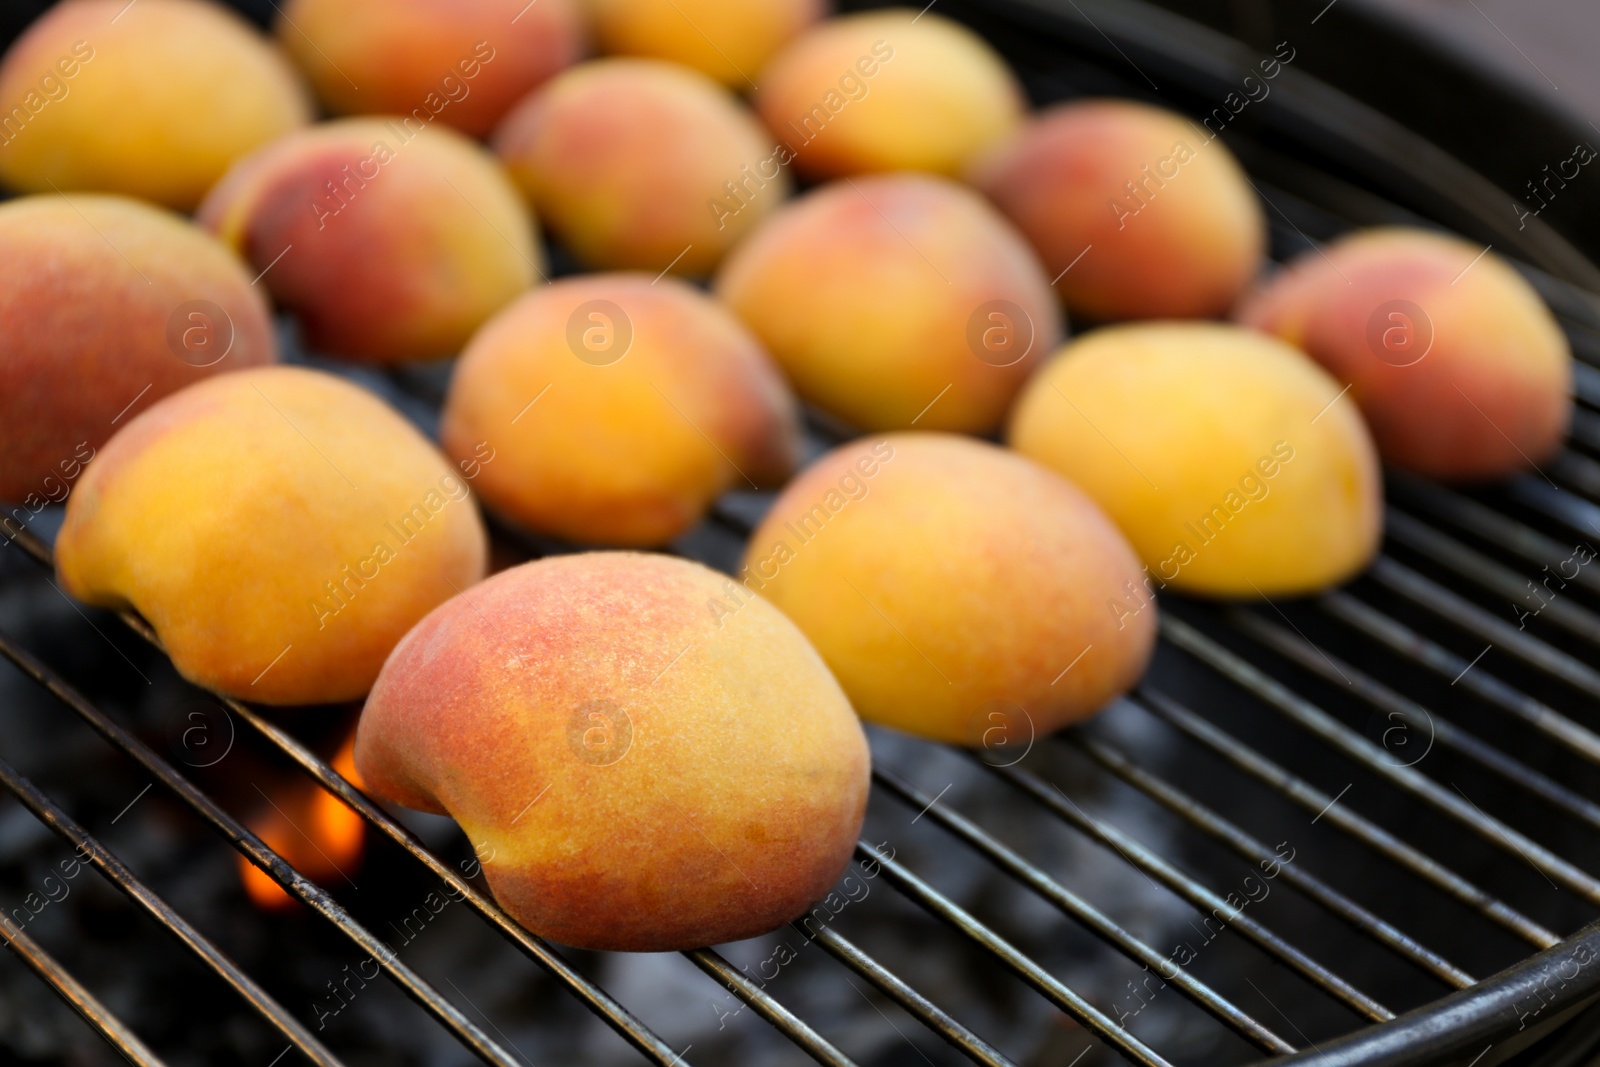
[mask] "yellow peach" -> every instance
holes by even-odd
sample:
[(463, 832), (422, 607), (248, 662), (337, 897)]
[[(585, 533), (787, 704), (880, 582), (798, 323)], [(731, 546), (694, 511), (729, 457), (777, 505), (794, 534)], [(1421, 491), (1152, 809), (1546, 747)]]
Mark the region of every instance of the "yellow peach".
[[(1136, 683), (1154, 649), (1156, 612), (1132, 548), (1097, 506), (1070, 482), (1022, 457), (983, 442), (947, 434), (903, 433), (849, 443), (825, 455), (786, 488), (750, 539), (738, 593), (770, 599), (813, 641), (862, 717), (934, 739), (1022, 753), (1033, 738), (1087, 717)], [(1144, 599), (1136, 611), (1123, 606), (1135, 592)]]
[(586, 544), (645, 546), (664, 544), (697, 522), (717, 496), (730, 487), (753, 488), (782, 482), (796, 464), (800, 451), (797, 405), (761, 347), (727, 311), (685, 283), (641, 275), (590, 275), (560, 280), (531, 293), (490, 321), (468, 345), (454, 373), (440, 433), (447, 453), (467, 462), (486, 444), (495, 459), (475, 485), (485, 503), (535, 531)]
[(607, 53), (648, 57), (672, 61), (695, 69), (739, 91), (755, 83), (751, 80), (778, 48), (826, 12), (827, 0), (768, 0), (754, 5), (746, 0), (589, 0), (588, 5), (599, 47)]
[(32, 513), (64, 498), (79, 470), (120, 426), (166, 395), (212, 375), (273, 362), (277, 352), (266, 305), (238, 260), (206, 233), (167, 211), (133, 200), (94, 194), (21, 197), (0, 205), (0, 377), (0, 499), (21, 503)]
[(309, 122), (311, 102), (288, 62), (253, 28), (221, 5), (190, 0), (77, 0), (52, 6), (9, 49), (0, 63), (0, 179), (21, 192), (88, 190), (124, 193), (180, 209), (191, 209), (236, 158)]
[(739, 101), (706, 76), (664, 61), (614, 58), (585, 63), (557, 77), (511, 112), (495, 133), (494, 146), (524, 195), (579, 260), (594, 268), (666, 270), (697, 276), (713, 268), (727, 250), (789, 195), (786, 159)]
[(464, 479), (407, 421), (373, 395), (334, 376), (299, 368), (273, 366), (214, 377), (168, 397), (128, 423), (87, 468), (70, 499), (55, 552), (63, 588), (88, 604), (134, 608), (152, 624), (180, 672), (194, 683), (221, 693), (267, 704), (327, 703), (355, 699), (368, 691), (388, 653), (412, 625), (451, 596), (485, 574), (486, 536)]
[(411, 116), (424, 125), (436, 119), (475, 136), (484, 136), (517, 100), (581, 57), (587, 44), (583, 14), (576, 0), (317, 0), (289, 0), (279, 10), (275, 34), (308, 77), (323, 102), (336, 114), (394, 114)]
[(1297, 260), (1240, 308), (1239, 321), (1300, 347), (1344, 384), (1370, 424), (1381, 455), (1395, 466), (1440, 479), (1498, 478), (1537, 465), (1561, 449), (1572, 412), (1572, 357), (1564, 334), (1533, 288), (1500, 257), (1464, 240), (1420, 230), (1388, 228), (1358, 232)]
[(1129, 100), (1087, 100), (1051, 107), (974, 166), (971, 178), (1032, 243), (1070, 309), (1101, 319), (1216, 316), (1228, 313), (1260, 269), (1266, 249), (1266, 220), (1257, 197), (1240, 165), (1219, 139), (1178, 114)]
[(920, 170), (956, 177), (977, 156), (1005, 137), (1021, 122), (1025, 101), (1021, 89), (1001, 58), (975, 33), (935, 12), (892, 9), (859, 13), (820, 22), (777, 53), (756, 79), (755, 107), (771, 132), (794, 156), (798, 171), (812, 178), (831, 178), (873, 172)]
[(983, 200), (965, 187), (934, 176), (908, 174), (879, 176), (824, 186), (784, 209), (734, 252), (717, 276), (716, 291), (766, 345), (803, 398), (853, 424), (869, 430), (918, 428), (986, 433), (997, 428), (1018, 389), (1062, 335), (1061, 313), (1040, 265), (1019, 235)]
[(551, 557), (503, 572), (437, 609), (400, 643), (377, 682), (357, 728), (356, 763), (372, 792), (407, 806), (454, 816), (469, 837), (500, 905), (535, 934), (582, 948), (648, 951), (683, 949), (753, 937), (796, 917), (828, 891), (849, 860), (865, 812), (870, 758), (862, 731), (837, 683), (802, 634), (771, 605), (754, 599), (729, 616), (707, 611), (732, 583), (692, 561), (626, 552)]
[(1286, 344), (1237, 327), (1217, 324), (1159, 322), (1098, 329), (1067, 346), (1029, 385), (1011, 418), (1008, 440), (1015, 449), (1075, 481), (1116, 521), (1142, 557), (1150, 584), (1196, 593), (1244, 597), (1311, 593), (1357, 574), (1377, 552), (1381, 534), (1381, 481), (1374, 445), (1360, 414), (1329, 375)]
[(332, 354), (383, 364), (453, 355), (483, 321), (531, 285), (544, 270), (534, 222), (508, 179), (486, 151), (453, 130), (400, 118), (339, 120), (282, 139), (239, 162), (206, 198), (198, 219), (245, 258), (280, 306), (296, 315), (309, 345)]

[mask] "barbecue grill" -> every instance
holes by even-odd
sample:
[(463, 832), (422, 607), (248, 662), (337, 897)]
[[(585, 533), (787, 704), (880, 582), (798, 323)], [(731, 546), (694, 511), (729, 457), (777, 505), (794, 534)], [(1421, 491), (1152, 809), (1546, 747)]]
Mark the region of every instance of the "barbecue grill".
[[(1225, 107), (1225, 133), (1267, 206), (1278, 261), (1357, 225), (1403, 223), (1446, 226), (1515, 260), (1561, 318), (1579, 358), (1572, 437), (1556, 461), (1497, 486), (1466, 491), (1390, 474), (1383, 556), (1351, 586), (1305, 601), (1225, 605), (1163, 595), (1162, 643), (1145, 684), (1092, 723), (1050, 739), (1004, 730), (964, 753), (873, 729), (874, 789), (866, 832), (845, 883), (801, 922), (755, 942), (664, 957), (613, 957), (558, 948), (521, 929), (493, 903), (461, 837), (440, 820), (374, 804), (324, 759), (331, 712), (267, 712), (181, 687), (143, 619), (78, 609), (51, 587), (48, 512), (26, 528), (6, 517), (0, 571), (0, 679), (10, 721), (0, 727), (0, 784), (18, 803), (0, 812), (0, 930), (10, 950), (105, 1040), (91, 1047), (38, 1021), (18, 974), (0, 974), (0, 1030), (16, 1055), (84, 1062), (189, 1063), (717, 1063), (1245, 1064), (1283, 1056), (1298, 1064), (1578, 1064), (1600, 1047), (1600, 860), (1600, 668), (1600, 562), (1600, 269), (1539, 217), (1520, 228), (1508, 195), (1460, 159), (1339, 89), (1330, 50), (1372, 33), (1392, 53), (1399, 38), (1346, 5), (1252, 8), (1249, 43), (1136, 0), (942, 0), (940, 11), (977, 27), (1010, 59), (1038, 103), (1091, 93), (1144, 97), (1202, 119)], [(321, 888), (275, 854), (244, 825), (254, 786), (309, 775), (369, 824), (367, 867)], [(729, 571), (767, 498), (735, 492), (673, 549)], [(443, 386), (440, 371), (359, 372), (343, 367), (430, 427)], [(282, 916), (253, 909), (229, 877), (230, 845), (305, 906)], [(1508, 131), (1563, 131), (1562, 120), (1501, 88), (1477, 86)], [(1266, 96), (1234, 111), (1223, 103), (1279, 40), (1296, 50)], [(569, 550), (492, 523), (498, 563)], [(816, 416), (807, 426), (814, 449), (841, 441), (847, 432)], [(1453, 69), (1447, 55), (1415, 53), (1441, 79)], [(1507, 163), (1484, 145), (1484, 170), (1504, 175)], [(417, 934), (406, 923), (429, 892), (431, 903)], [(1454, 141), (1461, 117), (1439, 114), (1438, 128)]]

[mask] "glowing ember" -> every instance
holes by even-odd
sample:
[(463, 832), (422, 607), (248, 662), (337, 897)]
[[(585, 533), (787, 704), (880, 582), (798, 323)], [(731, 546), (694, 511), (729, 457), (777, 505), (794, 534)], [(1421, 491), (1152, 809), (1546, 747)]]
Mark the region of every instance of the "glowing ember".
[[(302, 779), (270, 796), (270, 803), (247, 821), (250, 829), (301, 873), (320, 884), (348, 878), (360, 864), (365, 836), (364, 820), (340, 800), (311, 779)], [(271, 877), (242, 856), (238, 860), (240, 875), (249, 898), (258, 906), (267, 910), (284, 910), (297, 904)], [(358, 788), (363, 786), (353, 761), (353, 731), (332, 761), (332, 768)]]

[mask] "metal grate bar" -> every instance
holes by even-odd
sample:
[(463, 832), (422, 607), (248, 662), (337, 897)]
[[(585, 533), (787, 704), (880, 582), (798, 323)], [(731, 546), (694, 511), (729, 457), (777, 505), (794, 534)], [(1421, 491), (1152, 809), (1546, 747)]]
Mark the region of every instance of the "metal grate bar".
[(822, 926), (814, 934), (798, 921), (790, 924), (793, 929), (821, 945), (828, 953), (871, 983), (944, 1040), (973, 1060), (994, 1067), (1018, 1067), (1013, 1061), (923, 996), (897, 976), (830, 927)]
[(779, 1002), (764, 993), (761, 987), (710, 948), (704, 948), (683, 953), (699, 968), (738, 997), (815, 1060), (827, 1067), (856, 1067), (854, 1062)]
[[(1577, 399), (1592, 405), (1600, 405), (1600, 373), (1586, 363), (1579, 362), (1574, 366), (1574, 392)], [(1569, 329), (1569, 337), (1575, 332)]]
[[(1391, 538), (1426, 555), (1467, 579), (1515, 604), (1526, 601), (1535, 583), (1448, 536), (1393, 508), (1386, 512), (1386, 531)], [(1555, 599), (1555, 591), (1546, 588), (1553, 599), (1541, 603), (1538, 614), (1568, 631), (1593, 643), (1600, 644), (1600, 616), (1568, 599)], [(1555, 576), (1564, 586), (1564, 580)]]
[(1556, 478), (1571, 484), (1583, 495), (1591, 499), (1600, 497), (1600, 463), (1569, 449), (1563, 449), (1549, 465), (1552, 474)]
[[(1191, 796), (1142, 769), (1117, 748), (1081, 735), (1073, 735), (1066, 740), (1111, 772), (1174, 813), (1255, 864), (1278, 859), (1266, 845)], [(1462, 989), (1477, 980), (1327, 883), (1299, 867), (1284, 864), (1276, 875), (1346, 922), (1449, 985)]]
[(1323, 710), (1202, 634), (1198, 629), (1169, 615), (1161, 620), (1163, 633), (1173, 642), (1258, 697), (1289, 719), (1370, 771), (1459, 822), (1490, 843), (1522, 857), (1541, 873), (1589, 902), (1600, 904), (1600, 881), (1498, 819), (1488, 816), (1462, 795), (1454, 795), (1412, 768), (1396, 766), (1383, 758), (1383, 750), (1343, 725)]
[(505, 1067), (519, 1067), (519, 1061), (500, 1047), (367, 930), (355, 920), (323, 890), (301, 874), (137, 738), (111, 720), (55, 674), (0, 631), (0, 653), (66, 705), (112, 745), (129, 756), (215, 828), (224, 838), (278, 884), (334, 924), (398, 983), (400, 987), (485, 1061)]
[(911, 807), (924, 812), (933, 821), (974, 848), (1041, 897), (1132, 960), (1156, 971), (1165, 981), (1174, 985), (1183, 995), (1265, 1051), (1284, 1055), (1297, 1049), (1180, 967), (1171, 978), (1164, 973), (1170, 962), (1152, 947), (1125, 931), (1110, 918), (955, 811), (933, 803), (934, 799), (890, 772), (875, 768), (873, 774), (876, 781)]
[(1232, 626), (1304, 669), (1333, 684), (1342, 681), (1363, 700), (1414, 729), (1426, 730), (1432, 739), (1596, 829), (1600, 831), (1600, 806), (1445, 719), (1436, 719), (1426, 708), (1331, 653), (1323, 653), (1307, 640), (1251, 612), (1233, 609), (1225, 615)]
[(123, 1057), (137, 1067), (165, 1067), (165, 1063), (71, 974), (30, 937), (14, 924), (8, 916), (0, 912), (0, 935), (4, 936), (6, 945), (31, 969), (37, 974)]
[(38, 819), (66, 841), (79, 849), (99, 872), (165, 929), (173, 933), (182, 943), (241, 996), (308, 1059), (325, 1067), (340, 1067), (341, 1063), (319, 1040), (207, 938), (144, 883), (127, 866), (6, 760), (0, 757), (0, 782)]
[(1165, 721), (1254, 778), (1284, 794), (1288, 798), (1407, 870), (1538, 948), (1546, 949), (1561, 941), (1558, 936), (1361, 815), (1335, 805), (1336, 798), (1307, 783), (1189, 709), (1147, 685), (1138, 691), (1142, 705)]
[[(1574, 391), (1577, 398), (1592, 405), (1600, 406), (1600, 370), (1593, 365), (1596, 358), (1600, 358), (1600, 337), (1595, 334), (1592, 323), (1584, 322), (1568, 317), (1566, 331), (1574, 348), (1574, 355), (1579, 358), (1574, 367)], [(1567, 286), (1570, 293), (1591, 301), (1595, 298), (1583, 290), (1557, 280), (1559, 284)]]
[(1600, 449), (1600, 418), (1591, 412), (1579, 407), (1573, 413), (1573, 417), (1569, 427), (1569, 441), (1575, 441), (1590, 449)]
[(857, 846), (857, 854), (876, 863), (892, 884), (914, 902), (996, 956), (1006, 966), (1049, 1001), (1076, 1020), (1101, 1039), (1144, 1067), (1172, 1067), (1168, 1062), (964, 909), (935, 890), (899, 863), (883, 856), (863, 843)]
[(1122, 831), (1088, 816), (1057, 787), (1047, 788), (1045, 783), (1031, 773), (1013, 768), (994, 767), (973, 756), (975, 761), (1095, 840), (1118, 853), (1126, 862), (1195, 906), (1203, 914), (1228, 914), (1227, 926), (1306, 978), (1309, 982), (1370, 1021), (1380, 1022), (1395, 1018), (1391, 1011), (1248, 915), (1228, 905), (1225, 900)]
[(1586, 538), (1600, 529), (1600, 506), (1556, 487), (1542, 479), (1524, 475), (1510, 480), (1504, 487), (1515, 502), (1531, 508), (1557, 521)]
[(1319, 597), (1318, 605), (1325, 612), (1479, 696), (1560, 744), (1572, 753), (1600, 765), (1600, 736), (1557, 711), (1503, 682), (1482, 668), (1473, 667), (1470, 661), (1451, 652), (1348, 594), (1335, 591)]
[[(1472, 533), (1541, 567), (1557, 563), (1571, 555), (1572, 549), (1553, 539), (1482, 504), (1439, 486), (1396, 472), (1385, 472), (1389, 485), (1405, 498), (1408, 506), (1428, 511), (1435, 517)], [(1576, 576), (1569, 580), (1600, 596), (1600, 574), (1590, 570), (1579, 570)]]
[(1600, 673), (1567, 654), (1493, 616), (1488, 612), (1404, 565), (1385, 556), (1376, 561), (1368, 574), (1382, 585), (1455, 625), (1497, 646), (1502, 646), (1526, 662), (1560, 679), (1589, 696), (1600, 699)]

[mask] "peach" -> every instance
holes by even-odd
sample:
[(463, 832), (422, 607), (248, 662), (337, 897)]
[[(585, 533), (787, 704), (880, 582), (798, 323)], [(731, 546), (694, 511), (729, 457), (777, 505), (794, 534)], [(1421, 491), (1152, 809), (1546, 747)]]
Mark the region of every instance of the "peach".
[(1098, 319), (1207, 317), (1226, 314), (1255, 277), (1266, 251), (1266, 223), (1260, 203), (1239, 164), (1220, 140), (1178, 114), (1144, 104), (1120, 100), (1088, 100), (1051, 107), (974, 165), (969, 177), (1023, 233), (1038, 252), (1069, 308)]
[(321, 125), (280, 140), (241, 161), (206, 198), (198, 219), (246, 258), (280, 305), (297, 316), (308, 344), (333, 354), (383, 364), (453, 355), (483, 321), (533, 283), (544, 270), (534, 222), (509, 181), (487, 152), (451, 129), (421, 125), (406, 117), (389, 119), (347, 119)]
[(869, 431), (919, 427), (986, 434), (996, 428), (1021, 384), (1062, 336), (1061, 313), (1041, 267), (1020, 236), (980, 197), (953, 182), (927, 175), (890, 175), (828, 185), (787, 207), (735, 251), (716, 278), (716, 291), (768, 347), (804, 399)]
[(1128, 611), (1122, 603), (1144, 581), (1133, 549), (1099, 508), (1070, 482), (1021, 457), (989, 444), (953, 435), (912, 432), (848, 443), (822, 457), (784, 490), (749, 542), (738, 595), (758, 593), (781, 609), (816, 645), (862, 717), (930, 738), (992, 749), (1011, 744), (1019, 755), (1034, 737), (1085, 718), (1137, 682), (1154, 648), (1156, 609)]
[(922, 170), (956, 177), (975, 157), (1009, 134), (1021, 122), (1026, 99), (1003, 60), (976, 33), (935, 13), (901, 8), (859, 13), (818, 23), (777, 53), (759, 75), (753, 103), (770, 131), (793, 154), (800, 173), (812, 178), (831, 178), (871, 172)]
[(0, 499), (23, 503), (31, 512), (64, 498), (79, 470), (120, 426), (162, 397), (215, 374), (273, 362), (277, 351), (266, 306), (237, 259), (205, 232), (166, 211), (133, 200), (94, 194), (21, 197), (0, 205), (0, 389)]
[(276, 36), (309, 79), (321, 100), (334, 114), (392, 114), (412, 116), (423, 125), (437, 119), (475, 136), (485, 136), (518, 99), (581, 57), (586, 48), (586, 30), (579, 0), (318, 0), (290, 0), (279, 9)]
[(797, 405), (763, 349), (729, 312), (684, 282), (641, 275), (590, 275), (560, 280), (527, 295), (489, 322), (471, 341), (458, 363), (445, 406), (441, 434), (447, 453), (466, 461), (485, 443), (498, 461), (486, 467), (476, 486), (486, 503), (531, 529), (581, 543), (639, 546), (662, 544), (694, 525), (723, 490), (781, 483), (800, 455)]
[(765, 0), (757, 5), (744, 0), (589, 0), (588, 6), (598, 44), (606, 53), (649, 57), (672, 61), (702, 72), (725, 85), (740, 89), (754, 85), (752, 78), (779, 47), (827, 12), (827, 0)]
[(725, 615), (706, 610), (732, 587), (730, 580), (691, 561), (631, 553), (592, 553), (550, 558), (504, 571), (433, 612), (396, 647), (364, 709), (357, 734), (356, 763), (372, 792), (412, 808), (452, 815), (472, 842), (498, 902), (533, 933), (581, 948), (648, 951), (684, 949), (753, 937), (799, 915), (843, 873), (863, 821), (870, 758), (861, 728), (835, 679), (799, 630), (771, 605), (753, 598)]
[[(1186, 322), (1130, 325), (1098, 329), (1067, 346), (1029, 385), (1012, 416), (1008, 433), (1012, 447), (1078, 483), (1117, 522), (1146, 564), (1145, 586), (1212, 595), (1250, 597), (1310, 593), (1351, 577), (1366, 565), (1378, 549), (1381, 532), (1381, 482), (1374, 445), (1357, 408), (1341, 396), (1341, 385), (1287, 344), (1235, 326)], [(1128, 611), (1138, 611), (1146, 593), (1134, 589), (1126, 602)]]
[(187, 0), (79, 0), (50, 7), (7, 51), (0, 65), (0, 181), (20, 191), (90, 190), (125, 193), (178, 209), (191, 209), (236, 158), (311, 121), (310, 101), (289, 63), (252, 27), (219, 4)]
[(1249, 299), (1239, 312), (1239, 321), (1300, 347), (1351, 390), (1387, 463), (1429, 476), (1447, 479), (1490, 479), (1531, 468), (1560, 450), (1572, 412), (1573, 362), (1565, 335), (1532, 287), (1500, 257), (1456, 238), (1420, 230), (1389, 228), (1358, 232), (1301, 257)]
[(512, 111), (495, 134), (494, 147), (526, 197), (578, 259), (593, 268), (667, 270), (698, 276), (711, 270), (733, 244), (789, 195), (786, 156), (772, 143), (753, 116), (721, 86), (694, 71), (656, 60), (612, 59), (585, 63), (559, 76)]
[(155, 629), (181, 674), (202, 688), (267, 704), (330, 703), (358, 698), (369, 689), (390, 649), (429, 610), (484, 576), (487, 547), (484, 530), (464, 479), (409, 423), (375, 396), (334, 376), (299, 368), (273, 366), (214, 377), (168, 397), (128, 423), (89, 465), (69, 499), (55, 553), (64, 589), (89, 604), (138, 610)]

